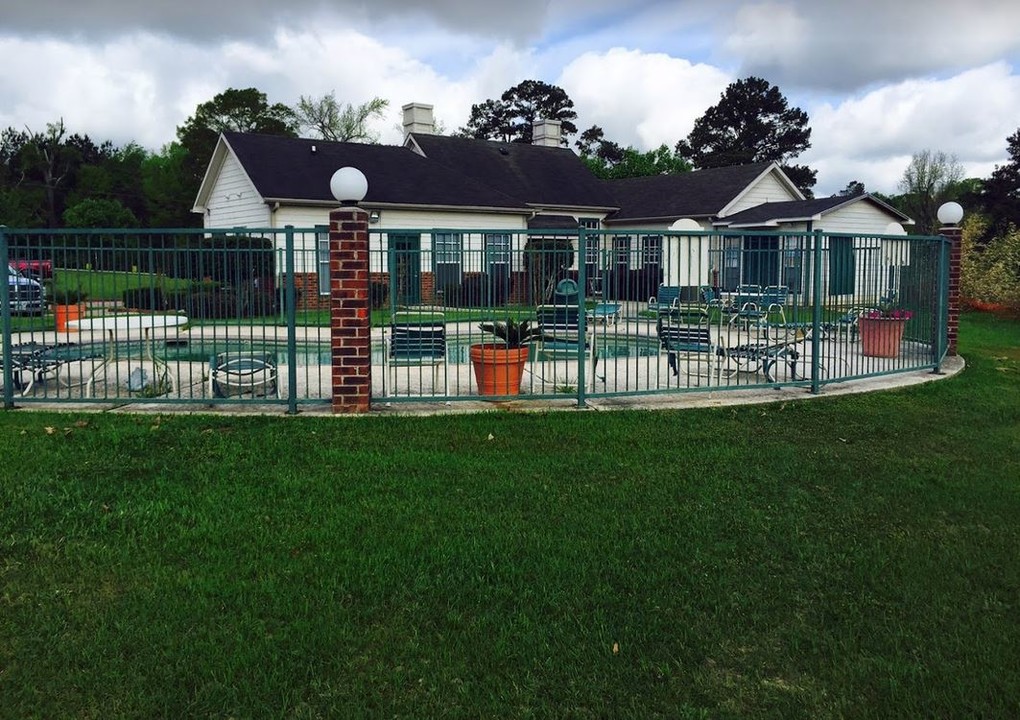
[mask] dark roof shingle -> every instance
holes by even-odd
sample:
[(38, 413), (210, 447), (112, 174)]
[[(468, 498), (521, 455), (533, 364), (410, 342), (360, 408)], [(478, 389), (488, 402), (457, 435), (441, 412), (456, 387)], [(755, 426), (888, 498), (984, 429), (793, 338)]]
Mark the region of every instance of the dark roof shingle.
[(506, 143), (466, 138), (419, 134), (410, 136), (427, 158), (450, 169), (464, 174), (479, 182), (532, 205), (604, 208), (616, 208), (616, 203), (604, 184), (595, 177), (580, 157), (568, 148), (555, 148), (519, 143)]
[(329, 181), (336, 169), (345, 166), (358, 167), (369, 181), (365, 203), (380, 203), (497, 208), (524, 208), (522, 202), (441, 165), (430, 161), (403, 147), (326, 141), (234, 132), (226, 132), (224, 137), (263, 198), (333, 202)]
[(893, 208), (869, 195), (862, 195), (851, 197), (837, 195), (828, 197), (800, 201), (768, 202), (720, 219), (716, 224), (722, 226), (734, 226), (772, 225), (783, 222), (803, 221), (843, 206), (862, 201), (868, 201), (904, 221), (909, 221), (909, 218)]

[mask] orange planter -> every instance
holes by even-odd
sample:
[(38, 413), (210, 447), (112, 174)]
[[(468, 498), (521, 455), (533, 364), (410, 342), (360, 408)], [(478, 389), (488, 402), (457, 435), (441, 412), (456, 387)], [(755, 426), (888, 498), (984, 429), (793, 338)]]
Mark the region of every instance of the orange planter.
[(863, 356), (890, 358), (898, 357), (906, 320), (898, 318), (874, 318), (860, 317), (859, 322), (860, 339), (862, 346), (862, 352)]
[(518, 395), (525, 365), (529, 355), (529, 347), (511, 348), (494, 344), (480, 344), (470, 346), (470, 355), (480, 395)]
[(85, 314), (85, 306), (82, 302), (81, 304), (65, 305), (54, 305), (53, 310), (56, 323), (56, 328), (58, 332), (68, 332), (67, 322), (81, 319)]

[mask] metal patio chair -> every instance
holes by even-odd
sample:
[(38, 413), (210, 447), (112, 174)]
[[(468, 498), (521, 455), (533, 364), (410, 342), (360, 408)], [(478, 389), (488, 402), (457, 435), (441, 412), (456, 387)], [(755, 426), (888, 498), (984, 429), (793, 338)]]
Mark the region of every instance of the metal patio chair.
[(400, 311), (393, 314), (386, 343), (385, 360), (390, 373), (391, 388), (395, 389), (397, 385), (398, 368), (407, 368), (406, 377), (410, 379), (411, 368), (421, 368), (430, 367), (432, 371), (432, 387), (434, 395), (438, 388), (439, 371), (442, 367), (443, 395), (448, 394), (447, 349), (447, 339), (445, 314), (437, 312)]

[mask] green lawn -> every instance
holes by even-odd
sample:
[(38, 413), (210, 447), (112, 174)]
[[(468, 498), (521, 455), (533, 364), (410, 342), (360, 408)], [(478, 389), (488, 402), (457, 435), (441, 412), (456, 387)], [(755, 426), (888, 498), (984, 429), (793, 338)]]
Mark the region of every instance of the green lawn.
[(4, 459), (0, 487), (0, 718), (218, 717), (587, 718), (1014, 718), (1020, 710), (1020, 322), (966, 315), (960, 333), (968, 368), (956, 378), (891, 392), (739, 408), (650, 412), (493, 413), (422, 418), (154, 416), (0, 412)]

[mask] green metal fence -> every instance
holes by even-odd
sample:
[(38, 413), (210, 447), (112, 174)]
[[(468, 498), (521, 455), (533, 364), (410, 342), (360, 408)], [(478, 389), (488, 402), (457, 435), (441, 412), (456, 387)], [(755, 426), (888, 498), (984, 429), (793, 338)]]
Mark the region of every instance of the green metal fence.
[[(0, 258), (24, 271), (16, 282), (23, 291), (41, 289), (46, 301), (31, 308), (4, 298), (2, 316), (4, 333), (3, 392), (5, 406), (35, 403), (184, 403), (201, 405), (259, 403), (281, 404), (293, 412), (299, 404), (329, 402), (329, 304), (319, 292), (320, 250), (315, 229), (236, 229), (216, 230), (93, 230), (45, 231), (4, 229), (0, 234)], [(259, 368), (252, 364), (256, 356), (266, 360)]]
[[(491, 398), (570, 398), (580, 405), (593, 398), (793, 385), (817, 391), (826, 383), (938, 367), (946, 351), (948, 252), (944, 238), (819, 233), (460, 229), (373, 230), (369, 234), (373, 401), (391, 403), (478, 400), (482, 391), (497, 392)], [(277, 404), (293, 413), (303, 404), (329, 403), (331, 370), (327, 233), (323, 228), (39, 231), (0, 228), (0, 259), (18, 270), (0, 290), (3, 334), (3, 397), (5, 407), (35, 403)], [(492, 328), (527, 322), (530, 335), (519, 387), (492, 390), (476, 373), (495, 360), (472, 361), (473, 347), (499, 345)], [(903, 335), (874, 344), (875, 327)], [(901, 315), (897, 321), (869, 318), (880, 313)]]
[[(371, 232), (371, 270), (375, 305), (391, 314), (412, 309), (428, 313), (422, 322), (445, 325), (445, 363), (415, 363), (387, 348), (388, 337), (403, 336), (416, 324), (405, 315), (383, 329), (381, 364), (394, 360), (376, 397), (387, 402), (476, 399), (486, 388), (471, 357), (471, 346), (494, 342), (486, 328), (496, 321), (528, 321), (541, 330), (531, 341), (518, 392), (524, 398), (575, 398), (580, 406), (589, 398), (794, 385), (817, 391), (827, 383), (938, 367), (946, 350), (947, 249), (944, 238), (821, 233), (558, 230), (435, 230)], [(903, 333), (891, 346), (872, 347), (873, 326)], [(572, 322), (542, 327), (544, 317), (563, 318), (570, 306)], [(572, 295), (556, 292), (564, 280), (578, 291)], [(889, 314), (899, 315), (898, 321), (869, 317)]]

